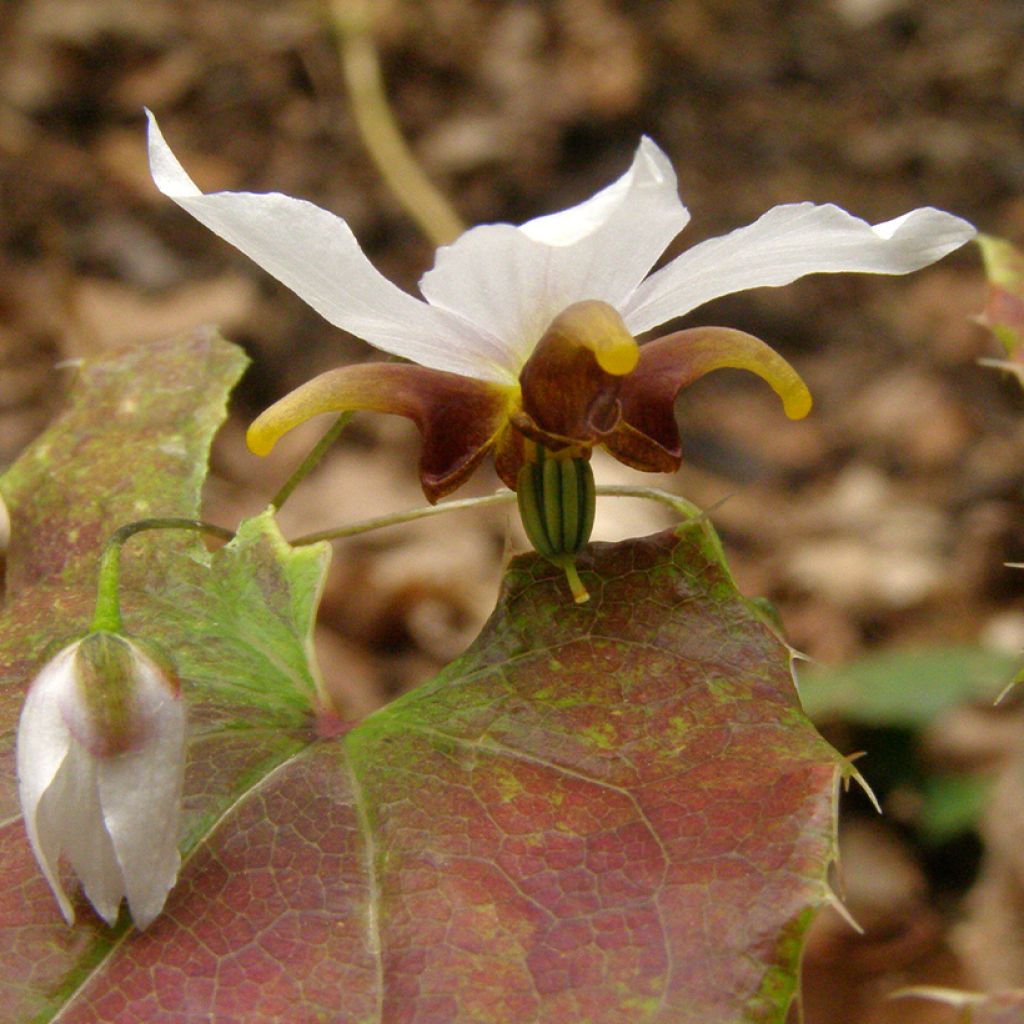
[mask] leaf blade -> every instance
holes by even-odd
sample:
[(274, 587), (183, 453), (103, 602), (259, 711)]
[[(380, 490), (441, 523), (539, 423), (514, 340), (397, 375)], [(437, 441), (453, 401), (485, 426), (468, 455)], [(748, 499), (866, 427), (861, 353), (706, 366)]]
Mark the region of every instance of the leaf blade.
[[(309, 636), (327, 549), (290, 550), (267, 514), (243, 524), (236, 541), (210, 555), (193, 540), (145, 539), (134, 552), (125, 612), (129, 627), (173, 649), (192, 705), (183, 872), (164, 914), (146, 933), (102, 928), (87, 912), (70, 931), (61, 924), (15, 819), (0, 831), (0, 912), (0, 951), (28, 972), (0, 983), (5, 1020), (174, 1022), (290, 1019), (365, 1022), (565, 1021), (781, 1022), (793, 993), (801, 938), (833, 852), (835, 781), (842, 765), (800, 712), (785, 646), (734, 588), (711, 528), (699, 523), (645, 540), (591, 547), (579, 560), (593, 601), (582, 608), (569, 601), (561, 574), (536, 557), (513, 562), (498, 608), (472, 649), (435, 679), (334, 739), (317, 739)], [(9, 743), (19, 698), (58, 607), (71, 623), (88, 621), (95, 554), (105, 530), (120, 524), (121, 504), (58, 567), (37, 562), (7, 612), (0, 717)], [(82, 505), (38, 518), (34, 529), (57, 535), (101, 510), (106, 476), (82, 477), (73, 449), (82, 423), (52, 437), (53, 465), (33, 454), (15, 491), (27, 497), (33, 474), (65, 472)], [(93, 398), (100, 427), (117, 389)], [(0, 798), (13, 799), (13, 775), (0, 780)]]
[[(366, 790), (380, 858), (397, 869), (381, 874), (383, 940), (389, 985), (404, 993), (416, 983), (449, 992), (425, 1010), (424, 1020), (495, 1019), (512, 995), (520, 996), (512, 1020), (781, 1021), (794, 988), (795, 958), (809, 907), (824, 897), (824, 867), (832, 853), (833, 792), (840, 762), (806, 722), (795, 742), (790, 733), (798, 711), (784, 646), (746, 608), (695, 526), (682, 536), (591, 547), (598, 577), (590, 607), (569, 609), (560, 582), (540, 559), (515, 562), (499, 609), (472, 650), (433, 682), (378, 712), (345, 737), (355, 771)], [(709, 665), (749, 668), (761, 655), (747, 648), (753, 641), (774, 653), (773, 668), (751, 684), (724, 677), (707, 685)], [(692, 628), (702, 618), (700, 597), (727, 603), (715, 638)], [(438, 919), (452, 906), (451, 928), (467, 935), (442, 952)], [(386, 959), (414, 931), (414, 920), (426, 921), (414, 953)], [(482, 934), (503, 950), (501, 972), (485, 969), (494, 949), (479, 948)], [(431, 891), (408, 903), (402, 896), (411, 875)], [(765, 756), (786, 766), (764, 793)], [(649, 937), (630, 957), (627, 921)], [(803, 872), (806, 881), (789, 889), (777, 880)], [(478, 979), (491, 973), (505, 978), (489, 991)], [(758, 921), (756, 941), (742, 937), (751, 921)], [(626, 950), (609, 960), (602, 943)], [(735, 831), (746, 806), (755, 816)], [(634, 618), (634, 603), (648, 607)]]

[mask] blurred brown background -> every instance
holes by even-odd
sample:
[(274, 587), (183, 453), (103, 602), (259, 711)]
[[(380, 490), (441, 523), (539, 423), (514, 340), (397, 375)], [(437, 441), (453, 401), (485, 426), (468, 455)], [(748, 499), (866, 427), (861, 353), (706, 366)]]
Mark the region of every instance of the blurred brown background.
[[(693, 219), (682, 240), (688, 244), (748, 222), (780, 201), (834, 201), (874, 222), (925, 204), (965, 215), (985, 231), (1024, 241), (1024, 7), (1019, 0), (477, 0), (381, 0), (375, 5), (377, 41), (396, 114), (423, 164), (468, 222), (526, 219), (582, 199), (623, 171), (642, 132), (650, 133), (672, 157)], [(203, 189), (283, 190), (344, 215), (381, 270), (412, 290), (432, 251), (380, 182), (354, 128), (327, 6), (294, 0), (4, 0), (0, 12), (0, 464), (7, 465), (58, 409), (70, 375), (61, 362), (213, 321), (255, 360), (215, 451), (207, 517), (229, 525), (262, 507), (325, 424), (295, 432), (268, 463), (246, 453), (241, 434), (254, 412), (319, 370), (370, 355), (157, 193), (147, 175), (141, 107), (151, 106), (185, 165)], [(972, 247), (911, 278), (823, 277), (719, 300), (687, 319), (744, 328), (778, 346), (806, 377), (818, 403), (809, 421), (788, 423), (766, 387), (740, 374), (720, 373), (691, 388), (679, 404), (688, 462), (678, 476), (651, 481), (602, 461), (598, 482), (656, 482), (711, 507), (741, 587), (776, 603), (794, 645), (825, 664), (848, 663), (873, 652), (963, 644), (986, 651), (1024, 647), (1024, 576), (1002, 566), (1024, 558), (1020, 387), (975, 363), (996, 348), (970, 320), (986, 297), (977, 251)], [(864, 939), (823, 915), (806, 957), (810, 1024), (950, 1021), (951, 1010), (881, 998), (901, 985), (926, 981), (975, 987), (1024, 984), (1024, 803), (1020, 715), (1011, 704), (998, 712), (969, 696), (909, 733), (915, 759), (996, 780), (996, 805), (938, 844), (923, 842), (906, 791), (884, 773), (903, 748), (884, 732), (871, 736), (863, 769), (888, 799), (881, 825), (851, 800), (844, 873), (848, 903), (868, 930)], [(360, 715), (427, 676), (466, 646), (491, 608), (504, 557), (523, 543), (504, 511), (387, 531), (338, 545), (318, 638), (323, 671), (347, 714)], [(333, 454), (293, 498), (281, 518), (292, 535), (418, 504), (416, 432), (406, 422), (360, 416)], [(606, 499), (594, 536), (609, 540), (666, 526), (660, 511)], [(865, 739), (841, 714), (819, 715), (849, 751)], [(489, 468), (464, 493), (485, 493), (496, 485)]]

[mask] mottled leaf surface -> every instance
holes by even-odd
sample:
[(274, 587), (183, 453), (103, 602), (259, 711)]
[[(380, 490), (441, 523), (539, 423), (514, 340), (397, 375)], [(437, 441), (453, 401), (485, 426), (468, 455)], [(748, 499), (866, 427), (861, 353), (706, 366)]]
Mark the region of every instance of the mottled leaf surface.
[[(312, 711), (318, 682), (309, 660), (309, 632), (328, 552), (287, 547), (268, 515), (244, 523), (236, 539), (211, 555), (195, 537), (146, 536), (125, 551), (127, 628), (161, 643), (177, 662), (189, 700), (192, 726), (181, 878), (162, 916), (142, 935), (126, 921), (109, 931), (81, 904), (78, 925), (65, 928), (21, 832), (10, 765), (0, 783), (9, 819), (0, 829), (0, 1019), (18, 1021), (260, 1024), (274, 1022), (445, 1024), (781, 1023), (793, 994), (801, 939), (832, 857), (835, 785), (843, 764), (803, 717), (790, 674), (788, 650), (735, 589), (707, 524), (615, 545), (594, 544), (580, 559), (591, 604), (573, 605), (561, 574), (533, 556), (512, 562), (493, 616), (471, 649), (440, 676), (348, 730)], [(9, 600), (1, 643), (0, 740), (8, 758), (21, 695), (48, 641), (87, 622), (97, 550), (110, 529), (141, 514), (193, 515), (206, 444), (239, 363), (231, 349), (205, 335), (85, 368), (70, 413), (31, 449), (3, 483), (16, 521)], [(93, 386), (128, 367), (121, 380), (139, 395), (131, 428), (112, 416), (124, 396)], [(102, 457), (104, 423), (117, 427), (118, 457)], [(153, 450), (190, 453), (159, 473)], [(42, 531), (45, 558), (28, 543)], [(79, 463), (101, 453), (89, 473)]]
[(594, 544), (580, 563), (592, 604), (571, 605), (561, 578), (536, 557), (513, 562), (497, 611), (473, 648), (438, 678), (373, 716), (346, 738), (370, 839), (384, 989), (384, 1020), (457, 1021), (720, 1022), (779, 1021), (792, 993), (799, 944), (809, 908), (822, 898), (824, 867), (831, 854), (835, 758), (798, 709), (785, 648), (737, 594), (704, 527), (614, 545)]

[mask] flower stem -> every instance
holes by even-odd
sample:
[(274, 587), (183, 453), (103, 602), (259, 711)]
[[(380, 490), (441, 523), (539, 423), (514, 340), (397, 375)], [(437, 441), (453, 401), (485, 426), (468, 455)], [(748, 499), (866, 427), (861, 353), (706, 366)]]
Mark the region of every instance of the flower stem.
[(407, 212), (431, 241), (438, 246), (450, 243), (463, 232), (464, 226), (449, 202), (430, 181), (416, 160), (400, 131), (388, 101), (372, 31), (372, 17), (367, 0), (328, 0), (327, 8), (337, 35), (341, 63), (355, 118), (365, 145), (385, 182)]
[(322, 437), (284, 484), (271, 501), (271, 506), (275, 511), (279, 510), (301, 481), (313, 470), (336, 440), (352, 418), (353, 412), (347, 411), (341, 414), (332, 426)]
[(108, 540), (101, 555), (98, 572), (97, 597), (95, 611), (90, 631), (119, 632), (122, 626), (119, 593), (120, 559), (122, 545), (134, 535), (144, 531), (162, 529), (180, 529), (211, 534), (225, 540), (231, 540), (234, 536), (233, 531), (199, 520), (167, 517), (146, 519), (127, 524), (116, 530)]
[(515, 492), (508, 490), (500, 490), (494, 494), (476, 498), (462, 499), (424, 506), (368, 519), (347, 526), (305, 535), (289, 542), (294, 547), (312, 544), (327, 540), (342, 539), (386, 527), (428, 518), (448, 512), (474, 507), (484, 507), (514, 502), (516, 498)]
[(576, 604), (583, 604), (589, 601), (590, 595), (580, 577), (575, 562), (575, 556), (568, 556), (557, 563), (564, 571), (569, 588)]
[(702, 518), (705, 514), (703, 510), (686, 499), (657, 488), (625, 485), (603, 485), (596, 488), (597, 496), (614, 497), (634, 497), (653, 501), (667, 506), (677, 513), (685, 520)]
[[(293, 547), (310, 545), (321, 541), (341, 539), (392, 526), (469, 508), (491, 506), (516, 502), (516, 492), (504, 489), (487, 496), (449, 501), (434, 505), (422, 506), (361, 521), (347, 526), (304, 535), (289, 542)], [(668, 506), (685, 519), (693, 519), (703, 517), (703, 511), (685, 499), (655, 488), (613, 485), (596, 487), (597, 496), (620, 497), (635, 497), (654, 501)]]

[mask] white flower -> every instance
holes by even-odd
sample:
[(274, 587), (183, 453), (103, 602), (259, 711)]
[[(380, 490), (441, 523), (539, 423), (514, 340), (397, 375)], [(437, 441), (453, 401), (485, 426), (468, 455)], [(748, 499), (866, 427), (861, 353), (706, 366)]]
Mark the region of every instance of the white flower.
[[(811, 400), (795, 371), (761, 341), (725, 328), (698, 328), (637, 346), (633, 338), (720, 296), (755, 287), (785, 285), (809, 273), (853, 271), (902, 275), (935, 262), (973, 237), (975, 229), (962, 219), (928, 207), (873, 226), (833, 205), (802, 203), (775, 207), (752, 224), (695, 246), (653, 273), (649, 271), (690, 217), (677, 196), (676, 177), (663, 151), (644, 137), (626, 174), (579, 206), (517, 225), (491, 224), (473, 228), (437, 252), (434, 267), (418, 282), (422, 300), (401, 290), (373, 269), (344, 220), (309, 203), (279, 194), (201, 193), (168, 147), (150, 114), (149, 149), (152, 174), (161, 191), (288, 286), (332, 323), (419, 367), (376, 363), (338, 369), (311, 381), (263, 414), (249, 431), (250, 447), (264, 455), (282, 433), (318, 412), (355, 408), (394, 412), (415, 420), (425, 437), (421, 479), (431, 501), (455, 488), (490, 449), (501, 476), (513, 489), (532, 440), (556, 451), (604, 446), (622, 461), (641, 469), (672, 469), (682, 456), (670, 408), (678, 390), (712, 368), (739, 366), (760, 374), (779, 392), (791, 417), (806, 414)], [(571, 360), (566, 346), (587, 348), (601, 368), (583, 383), (589, 364)]]
[(181, 865), (177, 845), (184, 761), (185, 711), (178, 684), (169, 671), (134, 642), (113, 633), (95, 632), (65, 648), (45, 665), (31, 685), (19, 722), (16, 756), (22, 812), (32, 849), (69, 925), (75, 914), (59, 878), (60, 855), (66, 856), (97, 913), (111, 926), (116, 922), (121, 899), (126, 897), (136, 926), (144, 929), (160, 913)]
[(344, 220), (305, 201), (274, 193), (201, 193), (172, 154), (150, 114), (150, 159), (154, 181), (164, 194), (261, 265), (333, 323), (381, 349), (428, 367), (513, 384), (533, 346), (554, 317), (574, 302), (597, 298), (615, 307), (634, 336), (658, 326), (720, 296), (755, 287), (785, 285), (809, 273), (850, 271), (903, 274), (933, 263), (971, 239), (976, 232), (968, 222), (931, 208), (919, 209), (874, 227), (833, 205), (794, 204), (775, 207), (751, 225), (697, 245), (648, 277), (649, 271), (690, 217), (677, 195), (676, 177), (666, 156), (652, 140), (644, 137), (626, 174), (582, 204), (520, 225), (494, 224), (471, 228), (452, 244), (438, 250), (435, 266), (419, 282), (426, 303), (400, 290), (372, 267)]

